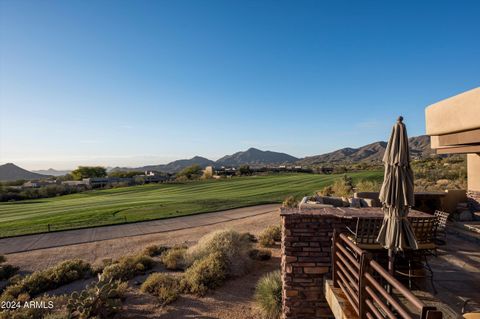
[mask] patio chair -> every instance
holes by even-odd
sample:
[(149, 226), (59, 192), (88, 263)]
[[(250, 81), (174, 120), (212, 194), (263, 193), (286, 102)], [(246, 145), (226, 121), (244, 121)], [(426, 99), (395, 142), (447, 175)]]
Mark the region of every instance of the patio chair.
[(430, 252), (436, 256), (435, 232), (436, 224), (436, 218), (428, 217), (413, 217), (409, 219), (417, 242), (418, 250)]
[[(409, 220), (413, 230), (417, 243), (418, 249), (414, 250), (409, 250), (404, 252), (404, 258), (406, 259), (408, 266), (408, 271), (406, 272), (399, 271), (398, 273), (408, 277), (409, 283), (409, 287), (411, 288), (413, 278), (420, 278), (429, 277), (430, 279), (431, 285), (435, 294), (437, 293), (434, 283), (434, 273), (428, 261), (427, 255), (432, 255), (437, 256), (436, 252), (435, 235), (436, 219), (432, 217), (411, 217)], [(422, 269), (429, 271), (430, 276), (422, 275), (417, 272)]]
[(436, 225), (435, 226), (435, 242), (438, 244), (442, 244), (442, 245), (446, 244), (446, 237), (447, 231), (446, 233), (447, 222), (449, 218), (450, 214), (450, 213), (438, 210), (436, 210), (434, 214), (435, 218)]
[(383, 218), (357, 218), (355, 229), (354, 231), (348, 227), (347, 228), (351, 234), (347, 237), (360, 248), (364, 250), (382, 250), (383, 248), (376, 240), (383, 222)]

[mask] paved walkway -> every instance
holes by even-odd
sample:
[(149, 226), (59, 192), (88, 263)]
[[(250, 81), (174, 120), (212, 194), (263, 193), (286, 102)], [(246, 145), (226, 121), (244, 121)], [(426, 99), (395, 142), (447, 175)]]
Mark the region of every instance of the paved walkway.
[(241, 208), (211, 213), (207, 213), (166, 219), (126, 224), (107, 226), (65, 231), (22, 236), (0, 239), (0, 254), (16, 253), (40, 249), (92, 242), (118, 238), (165, 232), (215, 224), (273, 212), (279, 208), (278, 204), (264, 205)]

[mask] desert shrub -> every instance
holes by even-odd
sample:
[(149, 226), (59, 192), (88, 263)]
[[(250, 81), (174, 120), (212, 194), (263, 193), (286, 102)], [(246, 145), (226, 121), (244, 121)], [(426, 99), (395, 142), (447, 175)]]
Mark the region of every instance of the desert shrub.
[(19, 283), (19, 282), (25, 277), (19, 274), (16, 274), (14, 275), (8, 279), (8, 284), (7, 282), (8, 287), (10, 285), (14, 285)]
[(198, 165), (194, 164), (190, 166), (185, 168), (176, 174), (176, 178), (179, 180), (185, 178), (188, 180), (192, 180), (200, 178), (202, 176), (203, 172), (202, 168)]
[(332, 189), (333, 193), (337, 196), (343, 197), (347, 197), (351, 195), (353, 191), (353, 187), (352, 180), (350, 177), (345, 174), (341, 179), (335, 181), (333, 185), (332, 184)]
[(180, 284), (179, 279), (171, 275), (160, 273), (154, 273), (147, 278), (140, 288), (141, 292), (149, 293), (157, 297), (163, 305), (169, 304), (177, 299), (180, 293)]
[(249, 232), (244, 232), (246, 233), (241, 233), (242, 239), (245, 239), (253, 243), (256, 243), (258, 240), (255, 235)]
[(92, 268), (94, 270), (92, 270), (94, 274), (101, 274), (106, 267), (112, 265), (114, 262), (112, 258), (104, 258), (103, 260), (102, 258), (102, 263), (99, 265), (93, 265)]
[(0, 255), (0, 281), (8, 279), (16, 274), (19, 268), (8, 264), (4, 264), (2, 263), (6, 262), (6, 258), (2, 255)]
[(250, 258), (254, 260), (258, 260), (263, 261), (268, 260), (270, 259), (272, 254), (270, 250), (264, 249), (251, 249), (249, 253)]
[(267, 274), (260, 279), (257, 284), (255, 294), (255, 299), (259, 309), (260, 309), (263, 318), (268, 319), (275, 319), (280, 318), (282, 307), (282, 287), (281, 276), (280, 271), (275, 271)]
[(264, 247), (267, 247), (274, 246), (276, 242), (280, 241), (281, 239), (281, 230), (280, 226), (276, 226), (272, 225), (263, 230), (261, 234), (259, 236), (259, 244)]
[(186, 257), (187, 265), (194, 263), (194, 261), (199, 260), (212, 254), (213, 253), (219, 253), (220, 256), (225, 259), (223, 262), (227, 268), (227, 274), (233, 276), (238, 276), (246, 273), (250, 265), (249, 251), (250, 251), (252, 245), (248, 237), (234, 230), (221, 230), (213, 232), (202, 237), (197, 244), (191, 247), (187, 250)]
[(0, 266), (0, 280), (6, 280), (15, 275), (17, 272), (19, 268), (8, 264)]
[(15, 284), (7, 287), (1, 297), (2, 300), (15, 300), (20, 297), (28, 299), (31, 296), (53, 289), (63, 285), (85, 277), (92, 274), (92, 270), (91, 265), (79, 259), (74, 259), (61, 262), (53, 267), (41, 271), (37, 271), (23, 278), (22, 280)]
[(159, 245), (151, 245), (146, 247), (145, 247), (142, 254), (145, 255), (152, 257), (159, 256), (163, 254), (164, 252), (168, 250), (168, 247)]
[(324, 187), (323, 189), (317, 192), (317, 195), (324, 196), (332, 196), (334, 193), (333, 189), (331, 185)]
[(119, 311), (122, 305), (122, 300), (124, 297), (125, 290), (127, 289), (127, 284), (104, 275), (99, 275), (98, 281), (87, 286), (86, 289), (80, 292), (73, 292), (68, 300), (67, 309), (71, 318), (85, 319), (90, 318), (108, 318)]
[(376, 192), (380, 191), (381, 185), (378, 181), (372, 180), (360, 180), (355, 186), (356, 191), (359, 192)]
[(227, 266), (226, 262), (227, 258), (217, 251), (201, 258), (195, 261), (185, 272), (181, 282), (181, 286), (183, 291), (194, 294), (203, 295), (210, 289), (214, 289), (222, 285), (227, 277)]
[(63, 309), (66, 303), (66, 298), (63, 296), (55, 296), (41, 295), (43, 296), (33, 299), (32, 298), (32, 302), (42, 302), (46, 304), (53, 303), (55, 309), (51, 309), (43, 307), (22, 307), (15, 309), (5, 310), (0, 312), (0, 319), (70, 319), (67, 313)]
[(186, 247), (181, 246), (177, 246), (168, 250), (162, 255), (161, 260), (161, 261), (166, 268), (172, 270), (181, 270), (185, 268), (185, 256), (187, 249)]
[(298, 205), (298, 201), (292, 196), (288, 196), (282, 203), (282, 207), (291, 208), (296, 208)]
[(106, 267), (104, 269), (102, 274), (107, 277), (116, 280), (128, 280), (138, 275), (145, 273), (145, 271), (151, 269), (155, 263), (150, 256), (144, 255), (139, 254), (139, 255), (126, 256), (121, 258), (117, 261)]

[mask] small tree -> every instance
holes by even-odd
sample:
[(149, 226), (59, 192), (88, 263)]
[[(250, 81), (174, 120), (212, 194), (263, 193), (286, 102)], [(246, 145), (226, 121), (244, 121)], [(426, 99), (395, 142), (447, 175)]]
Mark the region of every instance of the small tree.
[(249, 165), (242, 165), (240, 166), (238, 171), (240, 175), (244, 176), (245, 175), (250, 175), (252, 174), (252, 170), (250, 169)]
[(200, 166), (196, 164), (194, 164), (190, 166), (185, 168), (178, 173), (176, 174), (177, 178), (186, 178), (190, 180), (195, 179), (197, 179), (202, 176), (202, 170)]
[(107, 176), (107, 172), (105, 168), (100, 166), (91, 167), (89, 166), (79, 166), (78, 168), (70, 173), (72, 176), (74, 180), (81, 180), (85, 178), (105, 177)]

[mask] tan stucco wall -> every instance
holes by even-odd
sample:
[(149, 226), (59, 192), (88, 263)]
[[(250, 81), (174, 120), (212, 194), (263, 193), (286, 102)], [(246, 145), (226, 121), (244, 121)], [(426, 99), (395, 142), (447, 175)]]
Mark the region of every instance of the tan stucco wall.
[(426, 135), (440, 135), (480, 128), (480, 87), (479, 87), (433, 104), (427, 107), (425, 111), (426, 121)]
[(468, 184), (468, 190), (480, 192), (480, 154), (468, 154), (467, 157), (467, 164)]

